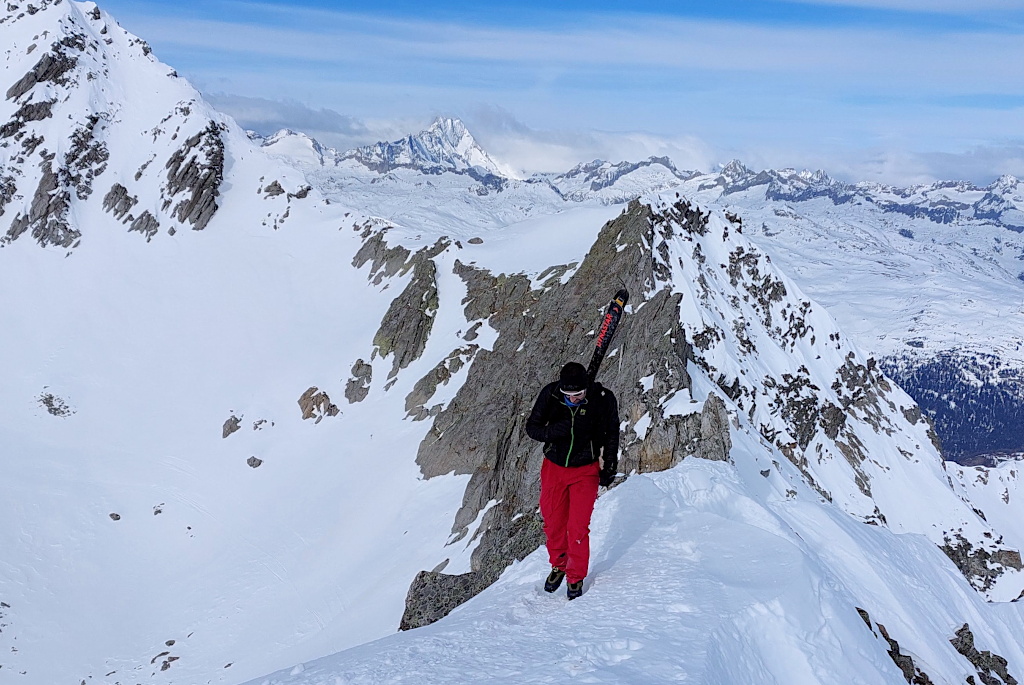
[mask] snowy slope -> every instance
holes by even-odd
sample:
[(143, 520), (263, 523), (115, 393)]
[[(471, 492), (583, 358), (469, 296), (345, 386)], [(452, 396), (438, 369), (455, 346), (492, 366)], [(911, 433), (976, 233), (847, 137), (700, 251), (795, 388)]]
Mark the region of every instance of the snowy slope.
[[(403, 408), (372, 394), (361, 406), (345, 407), (345, 383), (353, 361), (372, 345), (372, 334), (391, 301), (348, 264), (362, 243), (352, 225), (365, 219), (308, 191), (300, 174), (257, 151), (242, 130), (203, 103), (196, 92), (91, 3), (11, 4), (0, 25), (7, 56), (2, 74), (6, 89), (31, 72), (40, 76), (28, 90), (1, 103), (3, 120), (15, 122), (0, 151), (0, 174), (16, 185), (2, 215), (0, 374), (0, 519), (2, 631), (0, 638), (2, 677), (24, 682), (234, 682), (394, 630), (409, 578), (436, 559), (461, 496), (461, 477), (423, 482), (410, 458), (426, 427), (401, 423)], [(314, 386), (345, 408), (340, 414), (303, 419), (298, 400)], [(175, 211), (197, 189), (218, 208), (201, 224)], [(93, 118), (90, 163), (79, 169), (72, 140)], [(135, 200), (122, 213), (104, 197), (118, 184)], [(16, 114), (36, 102), (50, 102), (50, 116), (34, 119)], [(158, 225), (153, 233), (128, 230), (145, 210)], [(213, 122), (209, 140), (171, 160)], [(54, 78), (40, 55), (69, 67)], [(49, 157), (57, 187), (40, 183)], [(240, 431), (221, 437), (231, 417), (240, 418)], [(33, 223), (20, 233), (9, 229), (27, 215)], [(222, 150), (220, 169), (207, 153)]]
[[(581, 682), (618, 683), (696, 682), (719, 685), (786, 683), (882, 684), (905, 682), (879, 626), (898, 644), (897, 654), (913, 657), (911, 674), (926, 673), (934, 683), (980, 682), (978, 670), (948, 642), (967, 622), (979, 650), (991, 650), (1008, 659), (1012, 676), (1019, 679), (1024, 655), (1018, 638), (1024, 626), (1020, 604), (994, 605), (984, 602), (959, 576), (943, 565), (942, 553), (918, 535), (896, 535), (887, 529), (859, 524), (818, 500), (791, 466), (764, 479), (756, 466), (771, 467), (757, 441), (739, 436), (733, 449), (736, 465), (688, 459), (668, 472), (635, 476), (599, 499), (592, 526), (593, 571), (583, 597), (568, 604), (562, 593), (548, 595), (541, 590), (547, 567), (543, 550), (511, 568), (496, 585), (436, 624), (371, 643), (251, 681), (252, 685), (361, 685), (395, 683)], [(866, 611), (870, 629), (858, 609)]]

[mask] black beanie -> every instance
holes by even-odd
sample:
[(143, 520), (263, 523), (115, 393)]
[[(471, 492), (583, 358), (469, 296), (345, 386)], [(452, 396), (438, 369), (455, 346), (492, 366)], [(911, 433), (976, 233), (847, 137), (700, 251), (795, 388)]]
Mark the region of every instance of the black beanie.
[(560, 372), (559, 389), (563, 391), (575, 391), (586, 390), (588, 383), (588, 378), (586, 370), (584, 366), (577, 362), (571, 362), (563, 366)]

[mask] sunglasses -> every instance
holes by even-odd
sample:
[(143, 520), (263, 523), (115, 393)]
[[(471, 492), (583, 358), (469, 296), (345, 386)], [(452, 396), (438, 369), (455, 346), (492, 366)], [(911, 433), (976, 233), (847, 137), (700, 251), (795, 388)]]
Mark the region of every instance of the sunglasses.
[(560, 391), (570, 399), (576, 399), (584, 396), (587, 390), (583, 389), (583, 390), (570, 391), (562, 390)]

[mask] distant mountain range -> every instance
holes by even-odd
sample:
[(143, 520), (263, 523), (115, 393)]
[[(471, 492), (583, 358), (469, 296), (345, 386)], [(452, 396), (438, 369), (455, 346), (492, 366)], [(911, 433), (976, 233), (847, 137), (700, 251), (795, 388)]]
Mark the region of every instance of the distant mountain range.
[(562, 173), (537, 174), (524, 179), (508, 175), (482, 149), (460, 121), (441, 118), (420, 134), (343, 153), (325, 149), (305, 135), (285, 132), (261, 141), (265, 150), (297, 164), (326, 195), (403, 226), (439, 230), (465, 236), (541, 215), (554, 215), (572, 206), (623, 204), (651, 192), (672, 191), (727, 210), (743, 221), (745, 232), (767, 250), (810, 293), (824, 304), (923, 406), (935, 422), (948, 457), (968, 463), (989, 463), (1024, 451), (1024, 297), (1024, 188), (1018, 179), (1006, 175), (986, 187), (951, 181), (901, 188), (871, 182), (843, 183), (821, 171), (751, 170), (736, 159), (711, 173), (678, 169), (669, 158), (654, 157), (638, 162), (589, 161)]

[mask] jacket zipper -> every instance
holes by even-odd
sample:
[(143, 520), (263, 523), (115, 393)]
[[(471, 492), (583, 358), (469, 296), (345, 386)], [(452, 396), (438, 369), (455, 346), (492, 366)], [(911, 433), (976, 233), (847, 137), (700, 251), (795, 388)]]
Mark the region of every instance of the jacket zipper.
[(565, 466), (569, 468), (569, 462), (572, 452), (574, 444), (574, 423), (576, 411), (570, 408), (571, 421), (570, 438), (570, 443), (566, 458)]

